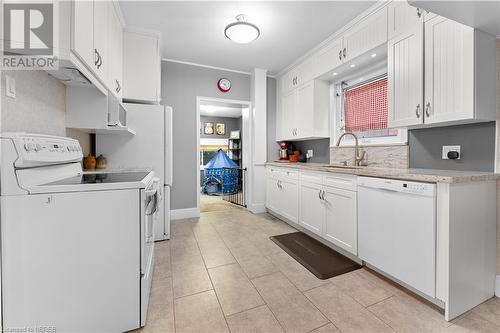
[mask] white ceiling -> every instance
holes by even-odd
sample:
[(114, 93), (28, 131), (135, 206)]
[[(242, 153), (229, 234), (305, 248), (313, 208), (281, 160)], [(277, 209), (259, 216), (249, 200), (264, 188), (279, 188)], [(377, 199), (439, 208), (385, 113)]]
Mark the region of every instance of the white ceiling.
[(238, 118), (242, 116), (242, 109), (244, 105), (233, 103), (214, 101), (200, 101), (200, 115), (205, 116), (217, 117), (234, 118)]
[[(248, 72), (255, 68), (268, 69), (271, 75), (276, 74), (339, 29), (374, 3), (374, 1), (259, 1), (252, 2), (232, 1), (215, 2), (211, 1), (194, 2), (190, 1), (127, 1), (122, 0), (120, 4), (127, 25), (160, 31), (162, 35), (162, 56), (165, 58)], [(256, 24), (260, 28), (261, 34), (257, 40), (249, 44), (238, 44), (230, 41), (224, 35), (224, 27), (235, 20), (235, 16), (240, 13), (247, 14), (249, 22)]]

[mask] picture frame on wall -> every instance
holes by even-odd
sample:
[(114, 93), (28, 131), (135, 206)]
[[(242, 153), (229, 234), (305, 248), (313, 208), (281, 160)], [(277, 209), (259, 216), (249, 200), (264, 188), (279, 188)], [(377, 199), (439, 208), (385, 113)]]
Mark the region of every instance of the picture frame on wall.
[(216, 123), (216, 134), (219, 135), (225, 135), (226, 131), (225, 133), (225, 123)]
[(214, 123), (212, 122), (205, 122), (203, 127), (204, 129), (203, 133), (206, 135), (213, 135), (214, 133)]

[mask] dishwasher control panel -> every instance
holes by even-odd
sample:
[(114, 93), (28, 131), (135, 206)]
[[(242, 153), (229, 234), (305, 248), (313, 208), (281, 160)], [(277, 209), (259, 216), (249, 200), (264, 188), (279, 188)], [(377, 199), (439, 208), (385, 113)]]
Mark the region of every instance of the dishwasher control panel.
[(431, 183), (426, 183), (398, 180), (378, 178), (364, 177), (358, 177), (358, 186), (362, 186), (368, 188), (377, 189), (382, 191), (391, 192), (411, 193), (412, 194), (426, 196), (435, 196), (436, 190), (436, 185)]

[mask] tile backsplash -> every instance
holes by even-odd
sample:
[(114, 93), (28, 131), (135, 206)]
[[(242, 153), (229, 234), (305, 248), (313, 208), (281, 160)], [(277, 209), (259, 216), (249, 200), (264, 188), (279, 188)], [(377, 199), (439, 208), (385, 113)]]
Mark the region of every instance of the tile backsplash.
[[(359, 148), (365, 151), (365, 160), (368, 164), (368, 166), (375, 167), (398, 168), (408, 168), (409, 162), (409, 152), (408, 145), (378, 145), (376, 146), (363, 146)], [(335, 147), (330, 147), (330, 164), (342, 164), (345, 160), (350, 165), (354, 165), (354, 147)]]
[[(87, 154), (91, 151), (89, 134), (81, 131), (66, 129), (65, 117), (66, 103), (66, 86), (45, 72), (32, 70), (28, 71), (24, 70), (18, 70), (14, 71), (1, 71), (1, 89), (0, 93), (1, 117), (1, 126), (0, 130), (3, 132), (25, 132), (36, 133), (60, 136), (69, 136), (79, 140), (85, 154)], [(16, 98), (6, 97), (5, 86), (5, 76), (7, 75), (14, 78), (16, 86)]]

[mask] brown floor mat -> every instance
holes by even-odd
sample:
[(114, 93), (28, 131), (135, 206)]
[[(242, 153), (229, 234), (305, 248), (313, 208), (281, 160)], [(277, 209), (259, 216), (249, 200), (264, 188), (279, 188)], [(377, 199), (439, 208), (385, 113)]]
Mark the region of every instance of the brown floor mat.
[(326, 279), (352, 271), (361, 268), (362, 266), (311, 237), (301, 232), (294, 232), (270, 237), (271, 240), (317, 277), (320, 279)]

